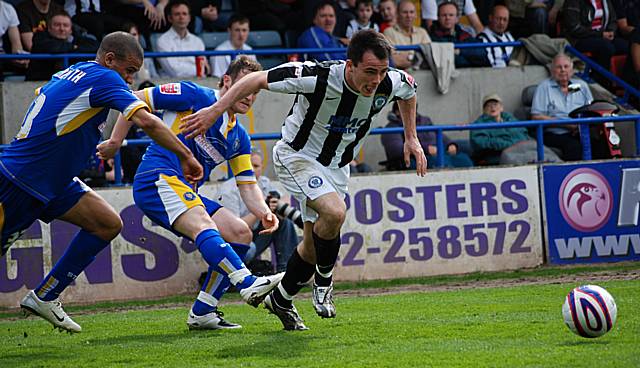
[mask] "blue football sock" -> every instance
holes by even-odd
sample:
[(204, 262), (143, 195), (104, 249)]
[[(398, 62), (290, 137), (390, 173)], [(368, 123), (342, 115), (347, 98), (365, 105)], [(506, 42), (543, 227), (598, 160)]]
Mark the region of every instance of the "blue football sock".
[(204, 259), (209, 265), (213, 267), (215, 271), (225, 276), (230, 276), (231, 283), (240, 289), (250, 286), (256, 279), (248, 270), (238, 255), (230, 245), (226, 243), (217, 230), (212, 229), (208, 229), (201, 232), (196, 238), (196, 244)]
[(65, 288), (94, 260), (96, 255), (110, 243), (84, 230), (80, 230), (73, 239), (63, 255), (54, 266), (49, 273), (35, 290), (36, 295), (42, 300), (49, 301), (56, 299)]
[[(230, 285), (229, 277), (216, 272), (213, 267), (209, 267), (208, 273), (198, 296), (192, 307), (193, 313), (197, 315), (204, 315), (212, 312), (217, 309), (217, 306), (222, 297), (228, 289)], [(244, 259), (251, 246), (238, 243), (230, 243), (230, 244), (240, 259)]]

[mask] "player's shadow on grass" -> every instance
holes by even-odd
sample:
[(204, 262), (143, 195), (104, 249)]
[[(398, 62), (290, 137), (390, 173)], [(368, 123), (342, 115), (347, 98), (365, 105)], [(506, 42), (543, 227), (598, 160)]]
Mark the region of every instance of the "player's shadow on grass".
[(243, 345), (242, 349), (238, 349), (236, 345), (222, 348), (214, 352), (215, 357), (221, 359), (228, 359), (252, 357), (257, 357), (272, 358), (275, 356), (288, 357), (288, 358), (306, 354), (308, 345), (315, 340), (325, 338), (312, 335), (308, 332), (278, 330), (278, 331), (267, 332), (253, 337), (250, 344)]

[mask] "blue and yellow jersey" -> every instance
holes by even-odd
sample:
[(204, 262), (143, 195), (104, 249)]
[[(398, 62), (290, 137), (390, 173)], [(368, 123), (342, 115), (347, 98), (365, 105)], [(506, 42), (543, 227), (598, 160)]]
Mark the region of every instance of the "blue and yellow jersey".
[(36, 91), (37, 96), (31, 104), (22, 122), (21, 128), (13, 141), (0, 157), (0, 172), (17, 185), (45, 203), (62, 193), (71, 180), (85, 168), (89, 157), (95, 152), (105, 120), (110, 109), (116, 109), (129, 118), (139, 109), (148, 107), (133, 94), (123, 79), (114, 71), (94, 62), (80, 62), (54, 75), (48, 83)]
[[(144, 89), (144, 99), (153, 111), (161, 111), (162, 119), (191, 151), (204, 168), (204, 176), (200, 184), (209, 177), (211, 170), (225, 161), (229, 161), (230, 166), (238, 184), (244, 184), (257, 183), (250, 160), (251, 146), (250, 137), (242, 125), (236, 122), (235, 116), (229, 116), (226, 112), (209, 128), (204, 137), (199, 137), (195, 139), (186, 139), (180, 132), (179, 126), (183, 117), (215, 103), (219, 97), (217, 90), (201, 86), (189, 81), (184, 81), (177, 83), (171, 83)], [(143, 175), (147, 173), (161, 171), (183, 175), (178, 156), (153, 142), (148, 148), (139, 167), (136, 175)]]

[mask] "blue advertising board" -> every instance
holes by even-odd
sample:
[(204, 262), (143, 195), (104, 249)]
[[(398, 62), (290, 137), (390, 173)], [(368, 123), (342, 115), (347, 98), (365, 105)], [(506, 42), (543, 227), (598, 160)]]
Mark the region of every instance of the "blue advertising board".
[(639, 225), (640, 193), (640, 161), (636, 160), (614, 161), (561, 165), (543, 165), (543, 188), (548, 262), (558, 264), (610, 262), (636, 260), (640, 260), (640, 229)]

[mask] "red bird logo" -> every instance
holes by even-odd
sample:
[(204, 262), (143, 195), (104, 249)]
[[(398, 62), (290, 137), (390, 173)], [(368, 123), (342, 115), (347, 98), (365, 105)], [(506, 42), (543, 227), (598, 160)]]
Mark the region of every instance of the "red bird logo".
[[(598, 201), (599, 199), (604, 200), (605, 196), (597, 187), (592, 184), (588, 183), (582, 183), (575, 186), (569, 193), (567, 200), (567, 207), (568, 207), (573, 197), (577, 194), (578, 198), (576, 204), (579, 213), (582, 217), (583, 206), (587, 203), (593, 200)], [(594, 206), (596, 214), (601, 217), (602, 215), (597, 206), (597, 201)]]

